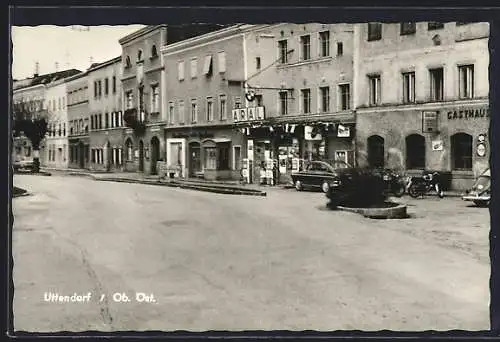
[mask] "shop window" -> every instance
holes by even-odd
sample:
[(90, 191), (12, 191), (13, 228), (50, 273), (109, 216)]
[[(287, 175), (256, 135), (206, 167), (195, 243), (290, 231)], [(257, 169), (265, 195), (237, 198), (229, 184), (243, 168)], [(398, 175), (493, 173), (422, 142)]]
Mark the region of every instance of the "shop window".
[(217, 167), (217, 157), (216, 148), (214, 147), (207, 147), (204, 154), (205, 156), (205, 169), (211, 170), (215, 170)]
[(413, 72), (402, 73), (403, 83), (403, 103), (411, 103), (415, 102), (415, 73)]
[(132, 161), (133, 157), (133, 145), (131, 139), (127, 139), (125, 145), (127, 151), (126, 156), (126, 160), (128, 161)]
[(370, 106), (375, 106), (379, 104), (380, 104), (380, 95), (381, 91), (380, 84), (380, 75), (372, 75), (368, 76), (368, 84), (370, 93), (369, 96), (369, 101)]
[(239, 146), (234, 146), (233, 149), (233, 169), (236, 170), (240, 170), (241, 168), (241, 147)]
[(406, 169), (425, 169), (426, 157), (425, 137), (419, 134), (412, 134), (406, 137)]
[(437, 68), (433, 69), (429, 70), (431, 84), (430, 85), (430, 95), (431, 101), (442, 101), (443, 99), (444, 87), (444, 73), (443, 68)]
[(405, 22), (400, 24), (400, 35), (411, 35), (416, 33), (416, 23), (414, 22)]
[(368, 32), (368, 36), (367, 40), (370, 41), (372, 41), (381, 40), (382, 36), (382, 24), (380, 23), (369, 23), (367, 24)]
[(319, 32), (320, 48), (320, 56), (322, 57), (326, 57), (330, 55), (330, 33), (329, 31)]
[(282, 41), (278, 41), (279, 59), (279, 60), (281, 64), (285, 64), (288, 62), (287, 45), (287, 40), (280, 40)]
[(309, 35), (305, 35), (300, 37), (301, 47), (301, 56), (303, 61), (309, 60), (311, 57), (311, 50), (310, 37)]
[(459, 94), (460, 98), (474, 98), (474, 65), (464, 65), (458, 67), (459, 73)]
[(451, 152), (452, 166), (453, 170), (472, 170), (472, 145), (473, 139), (471, 135), (464, 133), (457, 133), (451, 136)]
[(385, 161), (384, 140), (381, 136), (373, 135), (368, 138), (367, 142), (368, 148), (368, 162), (371, 167), (384, 167)]
[(348, 84), (343, 84), (339, 85), (340, 105), (340, 110), (349, 110), (350, 108), (350, 85)]
[(230, 150), (229, 146), (220, 146), (218, 149), (219, 154), (218, 159), (218, 165), (217, 169), (220, 170), (230, 170), (230, 157), (229, 159), (230, 154)]
[(444, 23), (440, 22), (428, 22), (428, 30), (435, 30), (444, 28)]
[(302, 113), (306, 114), (311, 113), (311, 90), (309, 89), (303, 89), (301, 90), (302, 104)]

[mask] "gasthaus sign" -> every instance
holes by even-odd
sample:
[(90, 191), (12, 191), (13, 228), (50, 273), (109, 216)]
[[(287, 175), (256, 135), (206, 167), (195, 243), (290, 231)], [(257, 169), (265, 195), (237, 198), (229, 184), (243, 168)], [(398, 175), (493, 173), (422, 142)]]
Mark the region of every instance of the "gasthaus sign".
[(451, 110), (447, 111), (447, 116), (448, 120), (474, 119), (483, 118), (489, 118), (490, 114), (489, 112), (489, 108), (485, 107), (481, 108), (465, 109), (459, 109)]

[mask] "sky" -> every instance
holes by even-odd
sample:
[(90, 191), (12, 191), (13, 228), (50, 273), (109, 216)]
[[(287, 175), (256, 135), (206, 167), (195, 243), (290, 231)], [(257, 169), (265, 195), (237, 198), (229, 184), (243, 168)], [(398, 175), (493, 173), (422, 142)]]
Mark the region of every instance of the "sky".
[[(145, 26), (144, 25), (96, 26), (89, 26), (89, 31), (78, 31), (69, 26), (42, 25), (32, 27), (24, 26), (12, 27), (13, 58), (12, 63), (12, 78), (17, 79), (32, 77), (35, 72), (35, 63), (39, 62), (39, 75), (55, 72), (57, 61), (59, 71), (73, 68), (85, 71), (91, 64), (90, 57), (94, 63), (105, 61), (121, 55), (121, 47), (118, 40), (123, 37)], [(84, 26), (77, 26), (76, 28), (87, 28)]]

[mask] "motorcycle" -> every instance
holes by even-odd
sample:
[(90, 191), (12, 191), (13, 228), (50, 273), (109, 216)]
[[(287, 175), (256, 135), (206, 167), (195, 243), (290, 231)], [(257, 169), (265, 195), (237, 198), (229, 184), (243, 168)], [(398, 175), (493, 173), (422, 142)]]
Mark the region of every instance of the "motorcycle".
[(386, 193), (392, 194), (397, 197), (402, 197), (406, 190), (404, 177), (400, 174), (393, 170), (387, 169), (383, 171), (382, 177), (385, 185)]
[(430, 192), (435, 190), (440, 199), (444, 197), (444, 193), (440, 175), (440, 173), (436, 171), (424, 171), (422, 176), (418, 177), (410, 177), (407, 187), (407, 191), (410, 196), (414, 198), (422, 197), (426, 194)]

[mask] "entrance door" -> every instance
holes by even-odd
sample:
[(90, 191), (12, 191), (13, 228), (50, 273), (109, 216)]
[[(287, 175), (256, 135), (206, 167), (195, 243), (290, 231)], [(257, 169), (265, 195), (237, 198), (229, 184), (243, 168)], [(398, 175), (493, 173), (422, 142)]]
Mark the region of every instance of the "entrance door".
[(79, 168), (82, 168), (82, 170), (85, 166), (85, 147), (83, 143), (81, 141), (79, 144), (79, 149), (78, 153), (79, 159)]
[(189, 144), (189, 158), (190, 162), (189, 167), (189, 176), (191, 177), (195, 177), (197, 173), (201, 171), (201, 148), (199, 143), (195, 142)]
[(144, 171), (144, 144), (142, 140), (140, 140), (139, 145), (139, 171), (142, 172)]
[(157, 161), (159, 160), (160, 154), (160, 142), (158, 138), (154, 136), (151, 140), (151, 174), (156, 176), (157, 172)]

